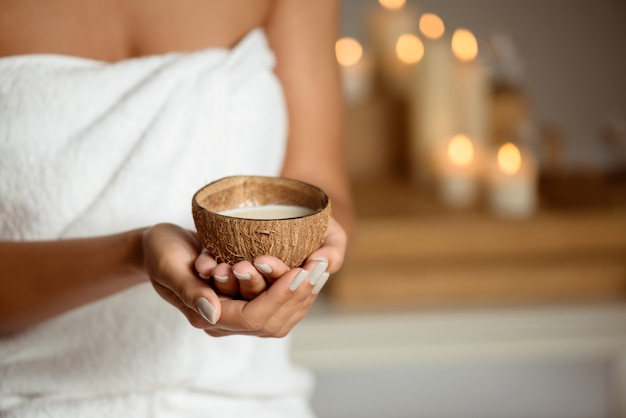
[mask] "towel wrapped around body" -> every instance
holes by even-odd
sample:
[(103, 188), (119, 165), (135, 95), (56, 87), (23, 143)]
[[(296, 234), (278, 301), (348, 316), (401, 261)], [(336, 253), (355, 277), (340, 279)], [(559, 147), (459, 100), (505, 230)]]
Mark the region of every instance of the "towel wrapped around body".
[[(0, 240), (45, 240), (107, 234), (163, 222), (170, 222), (193, 229), (190, 206), (193, 192), (209, 181), (233, 174), (278, 175), (285, 150), (287, 120), (281, 87), (273, 71), (274, 56), (261, 29), (253, 30), (233, 49), (210, 48), (202, 51), (133, 58), (115, 64), (68, 56), (35, 54), (0, 58)], [(224, 417), (294, 417), (311, 415), (306, 400), (312, 386), (309, 374), (289, 363), (288, 339), (265, 339), (243, 336), (213, 338), (190, 326), (184, 316), (156, 295), (150, 284), (141, 285), (49, 320), (22, 333), (0, 339), (0, 417)]]

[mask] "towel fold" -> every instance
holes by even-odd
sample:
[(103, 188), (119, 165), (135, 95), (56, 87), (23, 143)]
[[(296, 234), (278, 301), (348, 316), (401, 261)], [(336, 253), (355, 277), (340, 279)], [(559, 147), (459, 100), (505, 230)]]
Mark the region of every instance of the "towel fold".
[(3, 238), (28, 239), (54, 238), (101, 233), (166, 220), (188, 223), (190, 194), (207, 181), (223, 175), (256, 172), (276, 174), (280, 170), (285, 132), (284, 107), (280, 90), (272, 71), (274, 59), (260, 30), (250, 33), (234, 50), (213, 49), (190, 53), (131, 59), (114, 64), (57, 55), (27, 55), (0, 59), (0, 197), (0, 234)]
[[(191, 200), (194, 191), (211, 180), (234, 174), (278, 175), (284, 154), (287, 122), (282, 91), (273, 71), (274, 59), (262, 29), (253, 30), (234, 49), (217, 49), (135, 58), (114, 64), (60, 55), (28, 55), (0, 58), (0, 240), (39, 240), (106, 234), (161, 222), (172, 222), (192, 229)], [(159, 298), (148, 283), (72, 311), (15, 336), (0, 339), (0, 417), (86, 416), (135, 416), (212, 416), (211, 404), (219, 411), (237, 405), (240, 416), (256, 416), (265, 405), (272, 416), (308, 416), (306, 398), (311, 384), (309, 375), (288, 362), (288, 339), (276, 340), (239, 336), (215, 339), (190, 326), (182, 314)]]

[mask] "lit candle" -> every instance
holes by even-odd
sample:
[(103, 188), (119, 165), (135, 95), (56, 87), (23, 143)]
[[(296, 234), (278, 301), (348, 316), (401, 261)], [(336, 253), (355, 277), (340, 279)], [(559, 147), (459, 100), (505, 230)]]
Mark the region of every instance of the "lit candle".
[(412, 33), (403, 33), (398, 37), (394, 47), (394, 57), (386, 60), (386, 66), (387, 74), (386, 83), (393, 93), (399, 97), (405, 97), (410, 96), (410, 84), (416, 70), (416, 66), (421, 60), (424, 54), (424, 45), (421, 39), (416, 35)]
[(437, 15), (430, 13), (424, 13), (419, 20), (419, 27), (424, 39), (424, 55), (414, 76), (411, 90), (410, 109), (411, 115), (409, 125), (411, 152), (411, 171), (413, 180), (418, 183), (428, 182), (435, 177), (435, 152), (443, 146), (458, 131), (455, 126), (454, 117), (455, 108), (452, 95), (453, 57), (447, 42), (444, 40), (445, 26), (442, 20)]
[(371, 57), (364, 52), (360, 43), (355, 39), (346, 37), (337, 40), (335, 47), (336, 57), (341, 69), (343, 90), (345, 99), (348, 104), (355, 104), (366, 101), (370, 97), (372, 92), (373, 76), (373, 63)]
[(457, 59), (454, 71), (455, 86), (454, 91), (454, 97), (456, 108), (456, 128), (460, 131), (467, 133), (474, 141), (476, 147), (483, 148), (488, 141), (488, 121), (489, 89), (487, 69), (476, 60), (478, 53), (478, 43), (473, 33), (466, 29), (458, 29), (453, 33), (451, 46), (454, 54)]
[(468, 207), (475, 203), (477, 196), (476, 167), (477, 161), (476, 151), (472, 141), (466, 134), (455, 134), (447, 143), (444, 149), (439, 154), (439, 172), (438, 176), (439, 196), (446, 205), (459, 208)]
[(509, 142), (499, 147), (496, 155), (490, 162), (488, 181), (488, 201), (491, 212), (496, 216), (514, 218), (525, 218), (530, 216), (535, 212), (537, 203), (537, 173), (536, 162), (530, 153)]
[(417, 13), (405, 4), (407, 0), (380, 0), (377, 8), (371, 11), (368, 21), (368, 40), (373, 50), (375, 62), (379, 69), (383, 84), (397, 94), (406, 94), (406, 82), (408, 73), (407, 64), (399, 60), (396, 50), (398, 42), (401, 36), (407, 34), (415, 34), (418, 20)]

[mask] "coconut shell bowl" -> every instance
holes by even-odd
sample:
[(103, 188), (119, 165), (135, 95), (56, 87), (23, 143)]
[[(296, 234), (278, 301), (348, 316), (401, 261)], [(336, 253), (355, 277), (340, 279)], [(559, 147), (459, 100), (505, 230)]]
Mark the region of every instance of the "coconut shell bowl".
[(252, 262), (259, 255), (271, 255), (280, 259), (291, 268), (300, 266), (310, 254), (321, 246), (327, 230), (331, 207), (328, 196), (319, 188), (301, 181), (276, 177), (254, 176), (233, 176), (223, 178), (208, 184), (197, 191), (192, 198), (192, 213), (198, 236), (202, 244), (217, 261), (232, 264), (245, 260)]

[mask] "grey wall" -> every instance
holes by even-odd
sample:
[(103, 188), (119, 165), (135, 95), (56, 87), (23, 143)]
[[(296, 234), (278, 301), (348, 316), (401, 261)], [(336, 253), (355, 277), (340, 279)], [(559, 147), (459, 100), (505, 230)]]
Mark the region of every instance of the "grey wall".
[[(556, 125), (562, 132), (568, 145), (567, 158), (570, 164), (605, 165), (610, 162), (598, 146), (601, 129), (608, 124), (621, 124), (626, 131), (626, 0), (617, 0), (408, 0), (407, 4), (416, 7), (420, 13), (431, 12), (438, 14), (450, 30), (463, 26), (473, 31), (478, 38), (487, 39), (494, 33), (504, 33), (511, 37), (520, 49), (526, 66), (525, 83), (538, 123)], [(367, 8), (377, 6), (377, 0), (343, 0), (342, 30), (345, 36), (352, 36), (364, 40), (364, 13)]]

